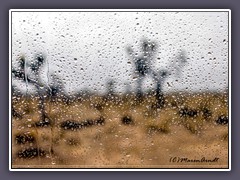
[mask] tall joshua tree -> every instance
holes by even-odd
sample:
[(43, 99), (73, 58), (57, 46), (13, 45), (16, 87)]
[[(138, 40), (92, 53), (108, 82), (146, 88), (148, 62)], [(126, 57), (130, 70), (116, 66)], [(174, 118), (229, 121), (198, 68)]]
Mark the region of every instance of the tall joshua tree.
[[(12, 71), (13, 77), (26, 83), (28, 83), (32, 85), (36, 88), (38, 94), (39, 100), (38, 108), (41, 113), (41, 115), (40, 119), (36, 124), (35, 122), (35, 127), (43, 127), (50, 126), (52, 135), (51, 141), (51, 145), (49, 149), (49, 151), (52, 158), (53, 156), (52, 157), (53, 149), (53, 128), (55, 123), (54, 120), (50, 120), (49, 116), (47, 114), (45, 104), (46, 97), (50, 98), (50, 100), (54, 100), (60, 93), (63, 89), (63, 84), (61, 80), (56, 76), (52, 76), (53, 82), (52, 84), (48, 85), (42, 83), (40, 75), (42, 69), (45, 63), (46, 59), (43, 55), (44, 54), (38, 53), (40, 54), (36, 54), (34, 61), (29, 64), (26, 61), (25, 57), (23, 56), (20, 57), (18, 63), (19, 67), (15, 69), (13, 67)], [(30, 73), (26, 73), (29, 71), (30, 69)], [(39, 152), (39, 148), (38, 146), (38, 150)]]
[(108, 99), (112, 99), (114, 95), (115, 91), (114, 93), (114, 85), (115, 83), (113, 79), (109, 79), (111, 80), (108, 80), (107, 85), (107, 95)]
[(156, 73), (153, 70), (152, 72), (152, 76), (157, 85), (156, 86), (156, 107), (158, 108), (162, 108), (164, 106), (165, 100), (163, 95), (162, 88), (163, 84), (166, 79), (170, 74), (167, 70), (160, 70), (160, 71)]
[[(22, 56), (17, 60), (19, 60), (18, 65), (20, 66), (16, 69), (12, 68), (12, 73), (13, 77), (26, 83), (32, 84), (37, 90), (37, 91), (39, 98), (39, 102), (38, 107), (41, 113), (41, 118), (39, 122), (38, 123), (39, 126), (45, 125), (49, 125), (50, 123), (50, 121), (46, 113), (46, 111), (44, 103), (44, 94), (42, 91), (46, 90), (46, 86), (40, 81), (40, 71), (42, 68), (45, 62), (45, 58), (41, 53), (36, 55), (34, 61), (29, 64), (26, 61), (25, 57), (23, 56)], [(31, 71), (31, 73), (30, 73), (27, 73), (28, 69), (32, 70)], [(30, 74), (31, 74), (31, 78), (30, 75)]]
[(156, 49), (156, 45), (154, 42), (150, 42), (146, 40), (145, 40), (142, 42), (141, 49), (143, 53), (139, 56), (135, 56), (135, 54), (132, 48), (130, 47), (127, 48), (127, 51), (134, 63), (135, 67), (135, 72), (137, 76), (137, 95), (138, 99), (142, 97), (143, 92), (142, 91), (142, 83), (144, 79), (145, 76), (150, 73), (151, 69), (150, 66), (150, 62)]
[(168, 65), (168, 70), (162, 69), (158, 70), (160, 71), (155, 71), (151, 69), (151, 75), (156, 83), (157, 84), (156, 91), (156, 99), (157, 101), (156, 105), (158, 108), (162, 108), (163, 107), (165, 102), (162, 90), (162, 87), (166, 79), (170, 76), (174, 74), (177, 77), (175, 78), (179, 78), (181, 74), (182, 69), (186, 62), (187, 57), (186, 56), (186, 52), (183, 50), (181, 50), (177, 56), (174, 59), (173, 63)]
[(61, 95), (63, 96), (64, 95), (65, 97), (66, 93), (64, 92), (63, 83), (60, 78), (56, 75), (51, 75), (50, 78), (51, 76), (50, 80), (51, 78), (51, 83), (50, 83), (48, 88), (47, 89), (47, 93), (51, 101), (54, 102), (56, 99), (57, 98)]
[(137, 98), (139, 99), (142, 95), (142, 83), (147, 74), (148, 75), (153, 78), (153, 79), (156, 83), (156, 100), (157, 100), (156, 104), (158, 108), (162, 108), (164, 106), (164, 102), (165, 102), (163, 94), (162, 89), (164, 82), (168, 77), (174, 73), (177, 76), (179, 76), (181, 71), (183, 67), (186, 62), (186, 55), (185, 51), (181, 50), (177, 57), (175, 59), (172, 64), (170, 64), (167, 70), (163, 69), (161, 69), (158, 71), (154, 70), (150, 65), (152, 59), (153, 60), (154, 53), (156, 52), (156, 47), (157, 47), (156, 43), (150, 41), (144, 40), (142, 43), (141, 47), (142, 52), (143, 52), (141, 56), (137, 56), (133, 55), (135, 54), (132, 48), (130, 47), (126, 48), (128, 53), (132, 59), (135, 65), (135, 72), (137, 75)]

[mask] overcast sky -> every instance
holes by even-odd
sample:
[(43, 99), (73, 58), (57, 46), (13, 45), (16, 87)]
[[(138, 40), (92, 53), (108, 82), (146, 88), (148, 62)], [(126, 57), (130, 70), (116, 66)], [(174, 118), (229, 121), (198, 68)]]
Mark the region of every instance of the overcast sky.
[[(132, 45), (135, 52), (140, 56), (141, 54), (140, 48), (141, 40), (145, 38), (156, 42), (158, 46), (157, 51), (151, 63), (154, 70), (158, 70), (163, 68), (168, 69), (171, 61), (174, 60), (181, 48), (187, 52), (188, 61), (183, 69), (180, 77), (173, 76), (166, 79), (163, 89), (165, 92), (169, 91), (186, 90), (190, 91), (211, 90), (223, 90), (228, 87), (228, 12), (110, 12), (12, 12), (12, 56), (13, 66), (16, 66), (16, 59), (19, 54), (24, 54), (28, 60), (33, 59), (34, 54), (38, 52), (43, 52), (46, 57), (47, 63), (43, 71), (43, 79), (46, 83), (50, 83), (49, 76), (55, 73), (64, 81), (65, 87), (69, 93), (82, 89), (88, 88), (96, 91), (104, 92), (106, 88), (106, 82), (110, 79), (116, 80), (116, 91), (124, 91), (128, 88), (134, 90), (136, 83), (134, 77), (134, 67), (126, 51), (126, 47)], [(149, 76), (144, 82), (144, 88), (149, 89), (154, 88), (155, 84)]]

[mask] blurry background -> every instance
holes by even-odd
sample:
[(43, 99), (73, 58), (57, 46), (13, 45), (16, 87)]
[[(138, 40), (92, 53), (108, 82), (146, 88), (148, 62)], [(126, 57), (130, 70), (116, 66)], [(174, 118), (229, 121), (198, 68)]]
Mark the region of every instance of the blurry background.
[[(42, 71), (42, 79), (46, 84), (50, 84), (51, 74), (58, 76), (63, 82), (66, 92), (70, 94), (89, 89), (98, 93), (105, 93), (107, 89), (107, 82), (112, 79), (114, 82), (115, 91), (121, 92), (132, 91), (136, 90), (136, 82), (133, 63), (126, 50), (127, 46), (132, 46), (136, 56), (141, 56), (141, 40), (145, 38), (151, 41), (156, 42), (157, 48), (151, 63), (153, 70), (168, 69), (181, 49), (185, 50), (187, 58), (187, 63), (183, 69), (180, 77), (170, 76), (163, 85), (163, 92), (169, 92), (182, 90), (193, 91), (223, 91), (227, 89), (228, 85), (228, 12), (12, 12), (12, 66), (17, 67), (17, 60), (19, 55), (24, 55), (27, 61), (31, 61), (37, 53), (43, 53), (46, 58), (46, 65)], [(143, 84), (143, 90), (154, 89), (155, 85), (151, 77), (146, 77)], [(25, 91), (31, 89), (31, 87), (20, 81), (13, 79), (13, 84)]]
[[(18, 168), (41, 167), (45, 168), (64, 167), (123, 167), (206, 168), (227, 168), (229, 160), (229, 134), (228, 59), (228, 12), (12, 12), (12, 117), (11, 126), (12, 162), (13, 166)], [(218, 158), (217, 162), (171, 162), (174, 157), (186, 157), (190, 159), (205, 158), (211, 160)]]

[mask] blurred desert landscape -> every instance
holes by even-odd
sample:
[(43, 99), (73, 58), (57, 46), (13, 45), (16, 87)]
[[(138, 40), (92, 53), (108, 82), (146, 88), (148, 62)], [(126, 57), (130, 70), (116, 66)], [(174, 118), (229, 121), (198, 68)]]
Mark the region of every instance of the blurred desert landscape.
[[(15, 168), (228, 168), (228, 97), (226, 93), (176, 93), (165, 95), (165, 105), (161, 109), (155, 106), (155, 96), (148, 94), (141, 98), (141, 103), (137, 102), (134, 95), (115, 96), (111, 99), (99, 96), (91, 96), (83, 98), (66, 103), (61, 97), (53, 100), (49, 99), (45, 103), (48, 116), (40, 122), (41, 112), (38, 111), (37, 103), (38, 101), (37, 97), (33, 98), (13, 97), (13, 105), (14, 111), (12, 119), (12, 167)], [(214, 162), (171, 162), (172, 158), (187, 158), (191, 160), (198, 160), (204, 158), (210, 160), (219, 159)]]
[(12, 168), (149, 168), (200, 168), (229, 169), (229, 99), (230, 73), (229, 38), (229, 11), (206, 12), (195, 11), (148, 11), (143, 10), (129, 11), (88, 11), (83, 9), (78, 12), (45, 11), (11, 11), (11, 43), (10, 47), (11, 60), (11, 113), (10, 118), (11, 162)]

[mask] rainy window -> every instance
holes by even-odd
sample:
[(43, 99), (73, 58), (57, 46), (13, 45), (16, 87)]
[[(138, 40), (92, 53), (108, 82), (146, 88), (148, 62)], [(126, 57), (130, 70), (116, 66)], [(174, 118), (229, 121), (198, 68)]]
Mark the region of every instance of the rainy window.
[(11, 73), (11, 113), (10, 124), (11, 158), (12, 168), (146, 168), (165, 169), (182, 168), (228, 168), (229, 160), (229, 19), (229, 11), (204, 12), (198, 11), (139, 11), (68, 11), (64, 12), (58, 11), (11, 11)]

